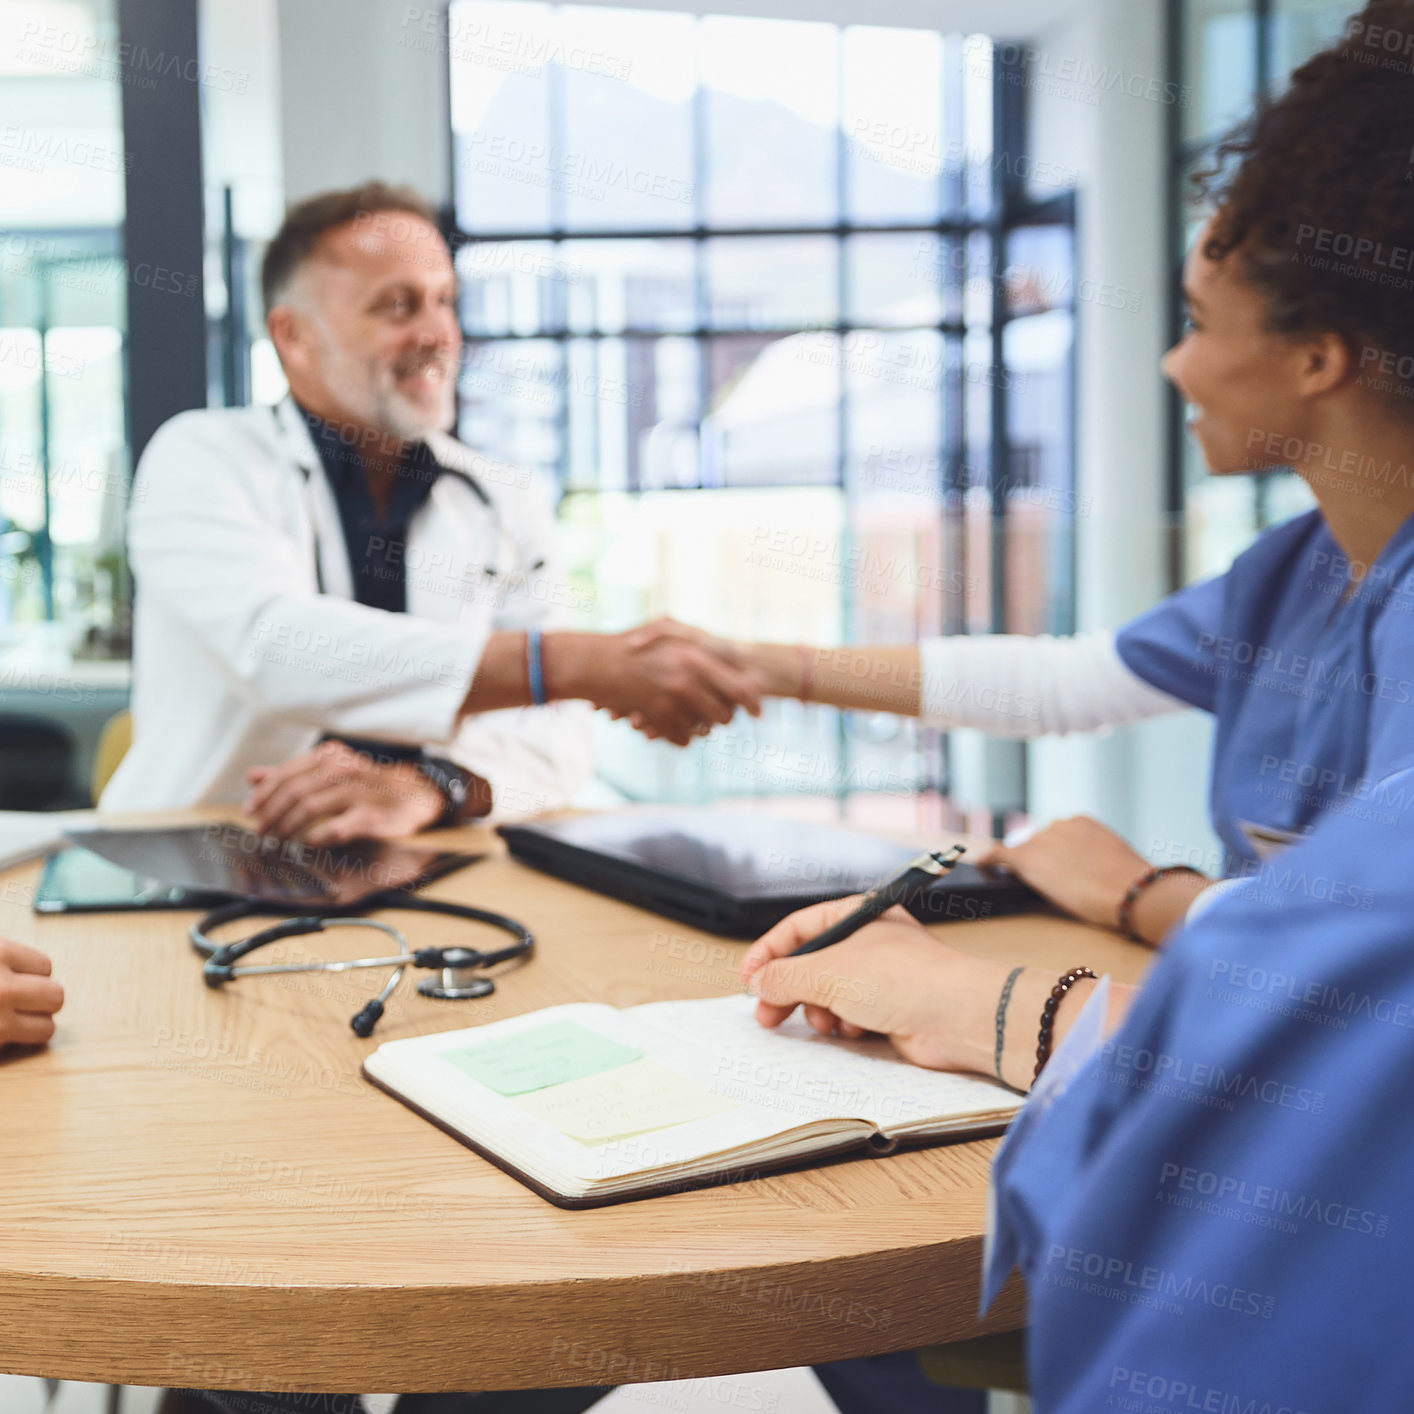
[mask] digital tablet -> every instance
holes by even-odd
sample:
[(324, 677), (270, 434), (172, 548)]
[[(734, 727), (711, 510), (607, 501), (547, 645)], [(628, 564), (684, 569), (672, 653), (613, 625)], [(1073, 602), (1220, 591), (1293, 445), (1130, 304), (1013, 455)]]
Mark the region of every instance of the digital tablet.
[(54, 854), (47, 862), (34, 903), (35, 912), (50, 913), (210, 908), (239, 898), (322, 910), (353, 907), (368, 896), (390, 889), (413, 890), (481, 856), (434, 850), (398, 842), (363, 840), (337, 846), (314, 846), (262, 836), (234, 825), (213, 824), (175, 828), (77, 831), (68, 833), (69, 847)]

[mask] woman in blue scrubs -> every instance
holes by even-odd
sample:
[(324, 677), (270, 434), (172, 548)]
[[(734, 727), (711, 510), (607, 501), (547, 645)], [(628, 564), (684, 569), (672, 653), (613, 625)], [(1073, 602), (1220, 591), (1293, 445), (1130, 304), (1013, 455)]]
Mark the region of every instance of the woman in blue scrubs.
[[(1343, 41), (1296, 72), (1289, 92), (1260, 113), (1184, 274), (1194, 325), (1164, 366), (1196, 410), (1192, 428), (1218, 475), (1291, 463), (1312, 487), (1319, 509), (1265, 534), (1222, 578), (1185, 590), (1117, 634), (1112, 653), (1137, 684), (1096, 666), (1131, 718), (1162, 709), (1145, 691), (1212, 711), (1218, 719), (1211, 801), (1237, 882), (1173, 937), (1142, 991), (1082, 977), (1052, 1006), (1054, 1055), (999, 1155), (989, 1297), (1016, 1264), (1030, 1287), (1029, 1375), (1038, 1414), (1208, 1409), (1283, 1414), (1413, 1408), (1407, 1294), (1414, 1236), (1405, 1214), (1414, 1140), (1400, 1120), (1414, 1072), (1414, 447), (1414, 186), (1405, 137), (1414, 129), (1414, 3), (1376, 0), (1348, 25)], [(829, 921), (829, 906), (788, 920), (753, 947), (744, 964), (763, 1024), (776, 1025), (799, 1004), (820, 1032), (888, 1034), (902, 1054), (924, 1066), (990, 1072), (1029, 1090), (1054, 974), (961, 955), (904, 917), (876, 924), (812, 960), (772, 963)], [(1070, 820), (993, 855), (1081, 917), (1114, 927), (1128, 898), (1132, 931), (1155, 941), (1185, 917), (1204, 880), (1151, 877), (1144, 860), (1096, 822)], [(925, 711), (954, 684), (929, 677), (929, 644), (921, 651), (763, 652), (779, 683), (846, 706)], [(962, 1410), (968, 1395), (929, 1387), (907, 1356), (844, 1363), (821, 1372), (843, 1410)], [(1098, 726), (1082, 681), (1053, 664), (1050, 682), (1009, 660), (987, 709), (1029, 721)], [(1251, 828), (1310, 836), (1259, 864)]]

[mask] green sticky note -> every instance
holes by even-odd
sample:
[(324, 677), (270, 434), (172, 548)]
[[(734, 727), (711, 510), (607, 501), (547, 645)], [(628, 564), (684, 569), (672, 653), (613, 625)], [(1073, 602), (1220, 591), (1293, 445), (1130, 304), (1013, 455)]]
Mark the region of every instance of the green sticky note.
[(573, 1022), (564, 1021), (548, 1024), (469, 1047), (441, 1052), (441, 1057), (500, 1095), (515, 1096), (601, 1073), (641, 1059), (641, 1051), (602, 1036)]

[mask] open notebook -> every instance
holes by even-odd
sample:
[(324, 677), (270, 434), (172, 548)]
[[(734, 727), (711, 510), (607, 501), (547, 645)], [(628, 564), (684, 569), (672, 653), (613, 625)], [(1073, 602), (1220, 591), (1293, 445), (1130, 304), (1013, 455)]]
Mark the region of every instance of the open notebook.
[(366, 1077), (557, 1205), (587, 1207), (742, 1179), (832, 1154), (888, 1154), (901, 1147), (1001, 1131), (1022, 1102), (1014, 1092), (988, 1079), (922, 1070), (902, 1061), (883, 1039), (844, 1041), (815, 1034), (798, 1014), (774, 1032), (756, 1025), (752, 997), (732, 996), (709, 1000), (660, 1002), (623, 1010), (596, 1004), (562, 1005), (478, 1027), (384, 1043), (363, 1064)]

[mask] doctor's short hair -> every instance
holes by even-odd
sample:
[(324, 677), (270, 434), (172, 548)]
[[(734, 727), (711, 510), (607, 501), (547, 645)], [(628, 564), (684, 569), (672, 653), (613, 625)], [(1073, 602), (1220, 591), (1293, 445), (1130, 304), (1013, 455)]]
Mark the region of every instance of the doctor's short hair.
[(316, 194), (290, 207), (280, 228), (267, 247), (262, 264), (261, 276), (262, 294), (266, 313), (282, 302), (296, 274), (314, 252), (321, 238), (329, 231), (380, 213), (406, 213), (438, 227), (438, 216), (435, 207), (411, 187), (372, 180), (353, 187)]
[(1198, 192), (1217, 207), (1203, 253), (1218, 261), (1235, 254), (1243, 277), (1264, 298), (1268, 330), (1295, 336), (1332, 330), (1345, 338), (1361, 381), (1414, 419), (1414, 0), (1371, 0), (1347, 20), (1339, 39), (1295, 70), (1286, 92), (1261, 104), (1251, 122), (1218, 145), (1212, 163), (1194, 177)]

